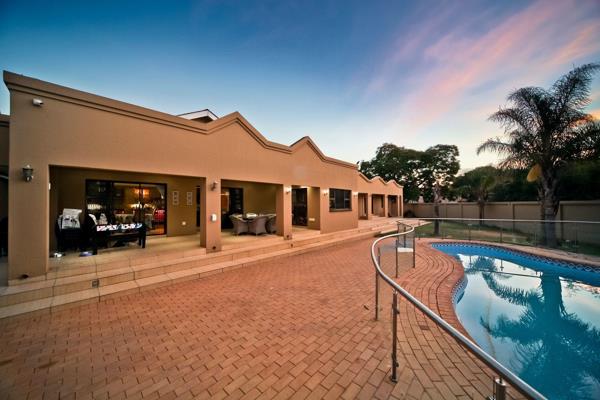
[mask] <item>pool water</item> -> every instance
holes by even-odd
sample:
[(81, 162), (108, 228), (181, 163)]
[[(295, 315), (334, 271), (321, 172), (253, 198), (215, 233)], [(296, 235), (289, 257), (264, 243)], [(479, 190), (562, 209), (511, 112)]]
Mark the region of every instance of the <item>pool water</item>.
[(479, 346), (537, 390), (550, 399), (600, 399), (600, 272), (569, 267), (559, 263), (489, 246), (439, 243), (432, 246), (456, 258), (464, 265), (467, 283), (455, 306), (456, 312), (462, 324)]

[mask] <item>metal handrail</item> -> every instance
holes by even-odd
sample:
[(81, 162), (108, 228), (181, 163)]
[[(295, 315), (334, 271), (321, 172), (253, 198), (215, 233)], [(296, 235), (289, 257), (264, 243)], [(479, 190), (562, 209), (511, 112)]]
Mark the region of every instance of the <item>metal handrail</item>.
[(588, 224), (600, 224), (600, 221), (589, 221), (567, 220), (541, 220), (519, 219), (495, 219), (481, 218), (463, 218), (459, 217), (455, 218), (447, 217), (428, 217), (426, 218), (414, 217), (412, 218), (405, 218), (408, 220), (412, 220), (416, 221), (420, 220), (429, 221), (433, 221), (437, 220), (442, 221), (473, 221), (480, 222), (478, 221), (505, 222), (513, 223), (524, 222), (549, 223), (565, 223)]
[[(375, 240), (371, 247), (371, 257), (376, 270), (376, 303), (378, 303), (378, 277), (382, 278), (393, 290), (393, 331), (394, 341), (392, 351), (392, 380), (396, 382), (396, 369), (397, 365), (396, 354), (396, 316), (398, 312), (397, 305), (397, 293), (399, 293), (434, 322), (448, 333), (469, 351), (491, 368), (514, 387), (521, 393), (526, 396), (535, 399), (546, 399), (544, 396), (500, 363), (451, 325), (425, 305), (383, 272), (376, 254), (377, 245), (384, 240), (395, 237), (398, 238), (415, 232), (414, 227), (398, 221), (398, 226), (402, 225), (411, 229), (400, 232), (384, 236)], [(413, 254), (415, 250), (416, 243), (413, 234)], [(376, 320), (378, 311), (376, 306)]]

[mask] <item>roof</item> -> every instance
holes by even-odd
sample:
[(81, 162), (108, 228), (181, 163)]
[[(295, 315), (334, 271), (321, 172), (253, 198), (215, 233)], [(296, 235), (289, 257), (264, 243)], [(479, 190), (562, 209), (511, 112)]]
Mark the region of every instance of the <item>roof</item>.
[(190, 120), (204, 119), (208, 119), (212, 121), (217, 120), (218, 118), (213, 112), (208, 109), (205, 109), (197, 111), (181, 114), (177, 116)]
[[(310, 147), (323, 162), (357, 170), (356, 164), (325, 156), (309, 137), (304, 137), (290, 146), (269, 141), (238, 112), (234, 112), (219, 118), (207, 109), (177, 116), (78, 90), (7, 71), (4, 71), (3, 77), (7, 87), (11, 90), (38, 95), (66, 102), (127, 116), (181, 129), (196, 133), (207, 135), (215, 134), (224, 128), (232, 124), (238, 124), (253, 138), (262, 146), (267, 149), (291, 154), (306, 145)], [(205, 112), (207, 116), (212, 115), (217, 119), (204, 123), (184, 117), (192, 114)]]
[(378, 181), (379, 181), (385, 185), (388, 185), (393, 184), (400, 188), (404, 187), (398, 183), (393, 179), (390, 180), (386, 182), (384, 179), (379, 176), (376, 176), (372, 178), (369, 178), (361, 172), (359, 172), (360, 177), (364, 179), (366, 182), (371, 183)]

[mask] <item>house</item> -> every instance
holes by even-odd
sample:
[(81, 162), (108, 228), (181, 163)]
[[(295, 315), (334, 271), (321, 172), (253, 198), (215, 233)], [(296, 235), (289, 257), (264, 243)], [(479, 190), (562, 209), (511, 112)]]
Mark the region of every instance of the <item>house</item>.
[(259, 132), (238, 112), (218, 117), (208, 109), (175, 116), (5, 71), (3, 77), (10, 94), (10, 116), (0, 117), (0, 168), (4, 168), (0, 190), (0, 217), (8, 216), (8, 256), (9, 280), (40, 276), (48, 271), (51, 253), (57, 249), (57, 220), (67, 209), (81, 210), (80, 224), (88, 213), (99, 223), (145, 223), (148, 235), (172, 237), (186, 235), (195, 236), (207, 253), (221, 251), (223, 235), (231, 235), (229, 223), (231, 214), (267, 214), (275, 216), (276, 233), (283, 241), (293, 238), (295, 226), (326, 233), (357, 228), (360, 219), (402, 215), (402, 187), (395, 182), (386, 182), (380, 178), (368, 179), (357, 171), (357, 165), (326, 156), (308, 136), (289, 146), (271, 142)]

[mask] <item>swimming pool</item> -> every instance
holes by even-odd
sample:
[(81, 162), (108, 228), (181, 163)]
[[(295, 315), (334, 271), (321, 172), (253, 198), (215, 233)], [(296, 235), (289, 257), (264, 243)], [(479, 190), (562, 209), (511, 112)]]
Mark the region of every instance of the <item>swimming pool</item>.
[(600, 270), (581, 265), (563, 263), (493, 246), (456, 243), (433, 243), (433, 247), (457, 258), (465, 268), (466, 285), (460, 285), (455, 297), (455, 310), (462, 324), (479, 346), (520, 377), (550, 399), (600, 399)]

